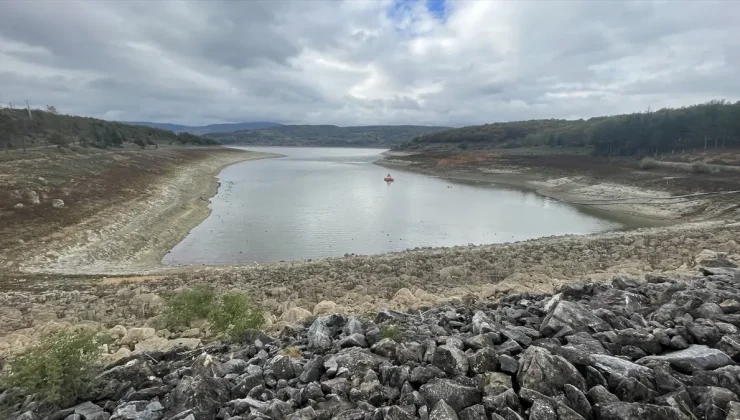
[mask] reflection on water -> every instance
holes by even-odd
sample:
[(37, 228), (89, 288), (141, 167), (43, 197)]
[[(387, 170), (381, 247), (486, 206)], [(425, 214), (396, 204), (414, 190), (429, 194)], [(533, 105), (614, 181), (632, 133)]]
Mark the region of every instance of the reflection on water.
[[(368, 254), (395, 251), (424, 246), (446, 246), (510, 242), (549, 235), (596, 232), (620, 228), (620, 224), (585, 214), (570, 206), (530, 192), (486, 186), (456, 183), (412, 173), (393, 171), (372, 164), (381, 151), (373, 149), (307, 148), (259, 148), (250, 149), (284, 154), (284, 158), (245, 162), (226, 168), (219, 176), (222, 185), (212, 202), (212, 214), (165, 257), (164, 262), (172, 264), (225, 264), (307, 259), (343, 255), (347, 253)], [(382, 179), (390, 171), (396, 181), (388, 184)]]

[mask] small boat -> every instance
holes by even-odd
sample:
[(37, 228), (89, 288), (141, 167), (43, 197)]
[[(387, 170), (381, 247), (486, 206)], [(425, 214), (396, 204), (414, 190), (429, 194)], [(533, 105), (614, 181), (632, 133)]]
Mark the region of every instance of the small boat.
[(393, 182), (394, 180), (394, 178), (390, 177), (386, 177), (385, 176), (384, 181), (389, 182)]

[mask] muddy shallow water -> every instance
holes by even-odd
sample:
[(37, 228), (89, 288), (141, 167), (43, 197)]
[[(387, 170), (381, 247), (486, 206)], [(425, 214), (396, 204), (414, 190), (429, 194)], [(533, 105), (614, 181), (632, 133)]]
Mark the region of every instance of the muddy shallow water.
[(553, 235), (590, 233), (624, 228), (623, 223), (585, 213), (582, 209), (526, 191), (475, 184), (456, 183), (415, 173), (392, 171), (396, 182), (386, 183), (383, 179), (389, 170), (373, 165), (383, 151), (376, 149), (250, 147), (251, 150), (284, 154), (283, 158), (238, 163), (223, 170), (219, 176), (221, 185), (211, 204), (212, 214), (162, 259), (166, 264), (237, 264), (286, 260), (301, 260), (343, 255), (347, 253), (370, 254), (404, 250), (415, 247), (502, 243)]

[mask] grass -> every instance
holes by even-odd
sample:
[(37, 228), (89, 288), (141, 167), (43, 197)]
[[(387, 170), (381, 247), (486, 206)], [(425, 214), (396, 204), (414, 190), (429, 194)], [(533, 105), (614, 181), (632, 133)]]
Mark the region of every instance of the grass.
[(236, 340), (248, 330), (261, 328), (265, 322), (264, 312), (247, 296), (241, 293), (231, 292), (218, 296), (213, 289), (207, 286), (196, 286), (191, 289), (182, 290), (166, 297), (164, 314), (165, 324), (170, 328), (188, 327), (193, 320), (208, 320), (216, 333), (232, 340)]
[(396, 342), (400, 342), (403, 331), (401, 327), (395, 324), (390, 324), (388, 325), (384, 325), (381, 329), (381, 336), (383, 339), (388, 338)]
[(232, 292), (222, 295), (218, 302), (213, 306), (209, 315), (209, 320), (212, 324), (216, 332), (224, 336), (235, 340), (242, 336), (248, 330), (261, 328), (265, 322), (264, 312), (246, 295)]
[(188, 327), (192, 321), (207, 318), (212, 310), (216, 299), (216, 295), (213, 289), (207, 286), (196, 286), (192, 288), (180, 291), (165, 297), (164, 320), (168, 328)]
[(639, 168), (643, 170), (648, 170), (657, 168), (660, 166), (658, 162), (654, 159), (650, 157), (645, 157), (640, 161), (639, 166)]
[(47, 337), (22, 355), (10, 361), (9, 367), (1, 380), (3, 386), (22, 388), (26, 394), (40, 394), (49, 401), (57, 405), (74, 404), (79, 397), (91, 388), (95, 372), (94, 364), (100, 353), (99, 344), (92, 333), (60, 333)]

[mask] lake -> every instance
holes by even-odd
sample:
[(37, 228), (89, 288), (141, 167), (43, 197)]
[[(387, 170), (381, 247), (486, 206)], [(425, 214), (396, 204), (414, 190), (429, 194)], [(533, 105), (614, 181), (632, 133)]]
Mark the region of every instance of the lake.
[(382, 179), (390, 170), (373, 164), (384, 150), (374, 149), (248, 147), (249, 150), (279, 153), (286, 157), (238, 163), (223, 170), (219, 175), (221, 186), (211, 201), (212, 213), (162, 260), (168, 264), (241, 264), (287, 260), (302, 260), (343, 255), (347, 253), (370, 254), (400, 251), (417, 247), (433, 247), (510, 242), (551, 235), (592, 233), (622, 228), (620, 223), (584, 213), (576, 207), (526, 191), (479, 184), (464, 184), (408, 172), (391, 171), (396, 182), (387, 183)]

